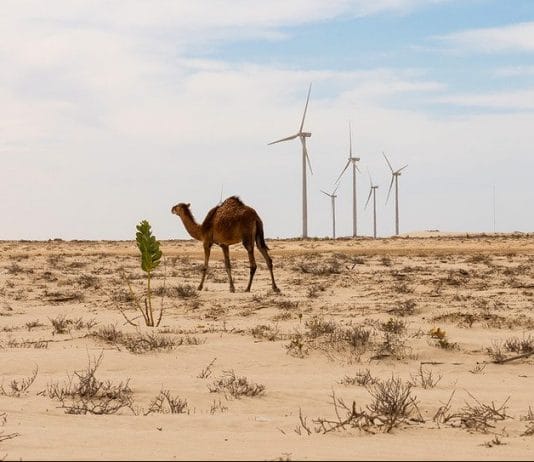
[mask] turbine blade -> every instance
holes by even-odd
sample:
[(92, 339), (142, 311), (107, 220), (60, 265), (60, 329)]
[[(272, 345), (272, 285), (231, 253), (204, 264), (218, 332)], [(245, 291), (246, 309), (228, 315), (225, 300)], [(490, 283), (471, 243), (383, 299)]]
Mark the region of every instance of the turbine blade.
[(384, 152), (382, 153), (392, 173), (394, 172), (394, 171), (389, 161)]
[(345, 172), (349, 166), (351, 161), (350, 158), (347, 162), (347, 163), (342, 171), (335, 182), (335, 184), (339, 182), (342, 176)]
[(304, 111), (303, 116), (299, 130), (299, 134), (300, 133), (302, 132), (306, 114), (309, 100), (311, 89), (312, 84), (310, 83), (306, 102)]
[(285, 141), (294, 139), (294, 138), (298, 137), (298, 134), (296, 134), (271, 142), (267, 144), (270, 145)]
[(389, 199), (390, 195), (394, 180), (394, 175), (392, 175), (392, 177), (388, 191), (387, 197), (386, 200), (386, 205)]
[(356, 163), (356, 169), (360, 174), (361, 172), (361, 171)]
[(396, 171), (395, 173), (399, 173), (400, 172), (408, 166), (408, 164), (406, 164), (406, 165)]
[(334, 197), (338, 197), (334, 194), (336, 193), (338, 188), (339, 188), (339, 184), (338, 184), (332, 193), (333, 198)]
[(313, 172), (310, 159), (308, 154), (306, 145), (305, 138), (301, 138), (302, 142), (303, 148), (307, 162), (311, 174), (313, 175)]
[(349, 120), (349, 157), (353, 158), (352, 157), (352, 143), (351, 128), (351, 124)]
[(323, 190), (320, 190), (322, 193), (330, 197), (330, 194), (329, 194)]
[(371, 197), (373, 190), (373, 189), (371, 186), (369, 193), (364, 209), (366, 209)]

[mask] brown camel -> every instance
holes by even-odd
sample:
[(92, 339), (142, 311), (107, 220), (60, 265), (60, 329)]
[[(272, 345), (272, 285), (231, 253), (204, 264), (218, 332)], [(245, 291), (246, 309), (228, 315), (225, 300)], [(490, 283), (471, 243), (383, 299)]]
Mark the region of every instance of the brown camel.
[(232, 279), (229, 252), (229, 246), (241, 242), (247, 250), (250, 264), (250, 275), (248, 284), (245, 291), (249, 293), (256, 268), (256, 263), (254, 255), (254, 243), (256, 243), (268, 266), (272, 282), (272, 289), (276, 292), (280, 292), (274, 280), (272, 260), (268, 253), (268, 248), (265, 242), (262, 221), (254, 209), (245, 205), (237, 196), (232, 196), (209, 211), (201, 225), (196, 222), (190, 210), (190, 204), (180, 203), (171, 208), (171, 212), (177, 215), (182, 219), (184, 226), (190, 235), (195, 239), (203, 242), (205, 261), (202, 270), (202, 276), (198, 290), (202, 290), (207, 271), (211, 248), (214, 243), (218, 245), (223, 249), (225, 266), (229, 279), (230, 291), (235, 292), (234, 284)]

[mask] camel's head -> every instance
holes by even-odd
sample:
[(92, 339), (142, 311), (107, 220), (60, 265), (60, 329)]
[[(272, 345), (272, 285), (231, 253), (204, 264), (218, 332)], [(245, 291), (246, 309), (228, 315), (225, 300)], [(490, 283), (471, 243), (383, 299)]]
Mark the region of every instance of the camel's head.
[(171, 212), (173, 214), (180, 216), (186, 211), (190, 213), (190, 203), (180, 203), (172, 207)]

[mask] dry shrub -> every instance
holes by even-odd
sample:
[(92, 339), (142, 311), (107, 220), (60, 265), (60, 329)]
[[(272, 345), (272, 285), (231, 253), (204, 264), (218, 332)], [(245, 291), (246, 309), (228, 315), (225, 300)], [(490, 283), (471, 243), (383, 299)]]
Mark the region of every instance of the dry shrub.
[[(388, 432), (404, 423), (411, 421), (423, 421), (418, 409), (416, 397), (412, 395), (412, 385), (392, 376), (389, 380), (376, 380), (365, 386), (372, 399), (371, 403), (364, 408), (357, 409), (355, 400), (349, 406), (341, 399), (336, 397), (333, 391), (331, 397), (336, 417), (335, 419), (319, 418), (313, 420), (315, 433), (327, 433), (341, 429), (354, 428), (369, 432), (381, 431)], [(302, 428), (310, 435), (312, 431), (305, 417), (299, 412), (300, 425), (296, 431), (300, 434)]]
[(67, 381), (61, 384), (57, 383), (49, 384), (41, 394), (59, 401), (67, 414), (94, 414), (99, 415), (114, 414), (124, 408), (132, 409), (132, 391), (129, 385), (129, 379), (124, 382), (116, 383), (109, 381), (102, 381), (96, 378), (96, 372), (101, 363), (103, 356), (102, 352), (97, 359), (89, 360), (86, 370), (75, 371), (73, 376), (68, 376)]
[(263, 395), (265, 391), (265, 386), (262, 384), (257, 384), (249, 381), (249, 379), (243, 376), (239, 377), (235, 373), (233, 369), (228, 371), (223, 371), (223, 375), (214, 381), (212, 384), (208, 385), (208, 388), (211, 393), (220, 392), (224, 392), (225, 396), (229, 395), (234, 398), (239, 399), (243, 397), (254, 397)]
[[(12, 439), (21, 435), (18, 433), (6, 433), (2, 430), (1, 432), (0, 430), (0, 442), (6, 441), (7, 440)], [(0, 427), (3, 427), (7, 422), (7, 414), (5, 413), (0, 413)]]
[(534, 352), (534, 337), (529, 334), (528, 337), (523, 336), (522, 338), (517, 337), (513, 337), (507, 338), (504, 342), (503, 346), (507, 351), (512, 352), (519, 354), (526, 354)]
[(0, 386), (0, 395), (4, 396), (15, 397), (19, 397), (27, 392), (30, 387), (34, 382), (37, 376), (38, 372), (38, 368), (36, 365), (31, 375), (20, 380), (12, 379), (9, 385), (9, 389), (7, 391), (4, 387), (3, 382)]
[(317, 276), (328, 276), (336, 274), (341, 274), (343, 268), (341, 263), (334, 256), (328, 260), (324, 262), (300, 263), (295, 269), (300, 271), (305, 274), (309, 274)]
[(163, 296), (174, 297), (185, 299), (194, 298), (198, 298), (199, 295), (198, 292), (194, 286), (189, 284), (179, 284), (175, 287), (159, 287), (154, 290), (154, 294), (159, 296)]
[(466, 428), (469, 431), (486, 433), (491, 429), (495, 428), (496, 421), (503, 421), (509, 417), (506, 413), (507, 405), (509, 397), (498, 407), (492, 400), (491, 404), (482, 403), (472, 395), (468, 393), (471, 398), (474, 402), (470, 403), (466, 402), (463, 408), (456, 412), (451, 412), (451, 403), (454, 393), (453, 391), (447, 403), (441, 406), (433, 417), (434, 421), (439, 424), (447, 424), (454, 427)]
[(97, 331), (93, 331), (91, 335), (117, 347), (123, 346), (129, 351), (133, 353), (140, 354), (155, 351), (168, 351), (183, 345), (197, 345), (205, 343), (205, 339), (188, 335), (181, 337), (170, 336), (155, 332), (150, 332), (144, 333), (140, 332), (132, 333), (127, 333), (117, 330), (115, 325), (101, 326)]
[(150, 402), (149, 409), (143, 415), (148, 415), (152, 413), (177, 414), (188, 413), (189, 411), (187, 400), (183, 399), (183, 400), (176, 396), (171, 395), (170, 391), (162, 389), (158, 395)]
[(423, 368), (421, 363), (420, 366), (416, 374), (410, 374), (411, 378), (410, 382), (413, 387), (420, 386), (424, 389), (434, 388), (442, 379), (442, 375), (440, 374), (436, 376), (432, 370)]
[(285, 346), (287, 353), (294, 357), (303, 358), (309, 354), (309, 349), (305, 338), (303, 334), (298, 331), (290, 336), (290, 342)]
[(402, 317), (406, 316), (410, 316), (415, 314), (415, 309), (417, 305), (413, 299), (409, 299), (401, 302), (396, 306), (387, 310), (391, 314)]
[(280, 339), (280, 334), (278, 326), (267, 325), (263, 324), (259, 324), (251, 329), (251, 333), (254, 338), (261, 339), (265, 339), (269, 341), (275, 341)]
[(355, 376), (350, 376), (346, 375), (340, 382), (340, 384), (347, 385), (352, 385), (367, 386), (376, 383), (377, 379), (372, 376), (369, 369), (365, 369), (364, 371), (360, 370), (356, 372)]
[(306, 333), (307, 337), (313, 339), (317, 338), (326, 334), (330, 334), (334, 333), (337, 327), (336, 323), (333, 321), (327, 321), (319, 316), (315, 316), (305, 321), (305, 326), (308, 330)]
[(75, 319), (68, 318), (64, 315), (58, 315), (55, 319), (49, 318), (53, 328), (53, 334), (63, 334), (68, 333), (72, 330), (90, 329), (98, 323), (95, 319), (91, 319), (87, 321), (80, 317)]

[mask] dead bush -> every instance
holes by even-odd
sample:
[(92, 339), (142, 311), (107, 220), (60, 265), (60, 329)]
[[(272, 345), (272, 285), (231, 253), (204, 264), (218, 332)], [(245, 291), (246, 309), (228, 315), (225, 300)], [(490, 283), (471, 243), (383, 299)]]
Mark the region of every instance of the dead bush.
[(34, 369), (30, 376), (18, 380), (16, 379), (12, 379), (9, 385), (9, 389), (5, 390), (3, 382), (0, 386), (0, 395), (12, 397), (19, 397), (27, 392), (30, 387), (34, 382), (37, 376), (38, 372), (38, 368), (36, 365)]
[[(332, 403), (336, 417), (334, 419), (318, 418), (313, 420), (314, 425), (313, 432), (325, 434), (334, 431), (352, 428), (369, 432), (381, 431), (388, 432), (404, 423), (411, 421), (424, 422), (418, 410), (416, 397), (411, 394), (411, 385), (403, 382), (400, 378), (393, 377), (385, 381), (377, 380), (365, 387), (373, 400), (365, 409), (357, 408), (355, 400), (349, 406), (341, 399), (336, 397), (333, 391), (331, 397)], [(312, 432), (310, 426), (300, 410), (299, 415), (300, 425), (296, 430), (300, 435), (303, 428), (309, 436)]]
[(279, 335), (280, 333), (278, 327), (276, 326), (260, 324), (251, 329), (251, 333), (254, 338), (261, 339), (265, 339), (269, 341), (275, 341), (279, 339)]
[[(12, 439), (21, 435), (18, 433), (6, 433), (2, 430), (1, 432), (0, 430), (0, 442), (6, 441), (7, 440)], [(7, 414), (3, 412), (4, 413), (0, 413), (0, 427), (3, 427), (7, 422)]]
[(265, 386), (262, 384), (257, 384), (249, 381), (249, 379), (243, 376), (239, 377), (235, 373), (233, 369), (228, 371), (223, 371), (223, 375), (214, 381), (212, 384), (208, 385), (208, 388), (211, 393), (222, 392), (226, 395), (225, 396), (229, 395), (233, 398), (239, 399), (243, 397), (255, 397), (263, 395), (265, 392)]
[(171, 395), (169, 390), (162, 389), (158, 395), (152, 400), (147, 411), (143, 414), (146, 416), (152, 413), (175, 414), (179, 414), (188, 413), (189, 411), (187, 400)]
[(80, 317), (75, 319), (68, 318), (64, 315), (58, 315), (55, 319), (49, 318), (53, 328), (53, 334), (64, 334), (68, 333), (72, 330), (90, 329), (99, 323), (95, 319), (91, 319), (87, 321)]
[(337, 327), (336, 323), (333, 321), (328, 321), (324, 320), (321, 316), (315, 316), (305, 321), (305, 326), (308, 330), (306, 333), (307, 337), (314, 339), (324, 335), (334, 333)]
[(115, 383), (108, 381), (102, 381), (96, 378), (96, 372), (102, 361), (103, 353), (97, 358), (89, 359), (87, 369), (79, 371), (75, 371), (73, 375), (68, 377), (66, 382), (49, 384), (41, 394), (59, 401), (66, 414), (92, 414), (101, 415), (114, 414), (124, 408), (132, 409), (132, 391), (129, 385), (129, 378), (125, 382)]
[(132, 333), (127, 333), (117, 330), (114, 325), (100, 327), (97, 331), (92, 331), (92, 335), (118, 347), (122, 346), (132, 353), (141, 354), (153, 351), (168, 351), (183, 345), (197, 345), (205, 343), (205, 339), (188, 335), (181, 337), (170, 336), (155, 332), (150, 332), (144, 333), (140, 332)]
[(434, 388), (442, 379), (442, 374), (435, 375), (433, 371), (429, 369), (424, 368), (421, 363), (416, 374), (410, 374), (411, 376), (410, 384), (415, 387), (420, 386), (424, 389)]
[(352, 385), (367, 386), (376, 383), (377, 379), (372, 376), (369, 369), (365, 369), (364, 371), (360, 370), (356, 372), (355, 376), (350, 376), (346, 375), (340, 382), (340, 384), (347, 385)]

